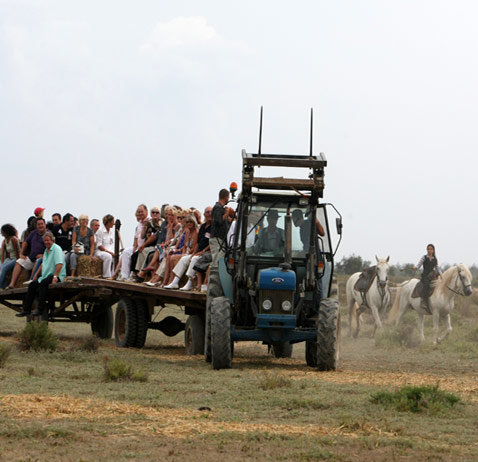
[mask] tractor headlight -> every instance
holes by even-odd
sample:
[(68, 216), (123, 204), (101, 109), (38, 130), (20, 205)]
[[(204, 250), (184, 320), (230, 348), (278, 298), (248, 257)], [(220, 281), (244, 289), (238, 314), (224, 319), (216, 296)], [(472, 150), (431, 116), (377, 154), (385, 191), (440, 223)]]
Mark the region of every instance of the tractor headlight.
[(272, 301), (268, 299), (265, 299), (262, 304), (262, 308), (266, 311), (267, 311), (271, 310), (272, 306)]
[(281, 306), (283, 311), (290, 311), (292, 307), (292, 305), (290, 301), (288, 300), (284, 300), (286, 301), (283, 301)]

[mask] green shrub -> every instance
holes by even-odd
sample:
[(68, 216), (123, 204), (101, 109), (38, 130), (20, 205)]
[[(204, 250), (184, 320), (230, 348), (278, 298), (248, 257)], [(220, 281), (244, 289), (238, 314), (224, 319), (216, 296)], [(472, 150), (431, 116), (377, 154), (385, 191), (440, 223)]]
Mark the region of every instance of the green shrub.
[(0, 343), (0, 368), (4, 367), (9, 356), (10, 356), (11, 350), (11, 346), (4, 343)]
[(47, 322), (36, 323), (38, 322), (29, 322), (21, 332), (19, 336), (19, 349), (26, 351), (31, 350), (36, 351), (40, 351), (44, 350), (49, 351), (54, 351), (58, 348), (59, 342), (58, 338), (49, 328)]
[(145, 382), (149, 379), (147, 373), (141, 370), (134, 370), (131, 364), (123, 360), (119, 359), (114, 359), (110, 360), (109, 358), (105, 357), (104, 364), (104, 380), (108, 382), (117, 381), (130, 381)]
[(277, 388), (290, 387), (292, 386), (292, 381), (288, 378), (283, 376), (276, 372), (276, 373), (272, 374), (266, 373), (261, 377), (259, 379), (259, 386), (264, 390), (269, 390)]
[(376, 393), (371, 396), (371, 402), (374, 404), (379, 404), (385, 407), (395, 409), (402, 412), (426, 413), (435, 414), (450, 409), (460, 402), (460, 398), (453, 394), (439, 390), (438, 385), (432, 386), (406, 386), (394, 392), (384, 391)]

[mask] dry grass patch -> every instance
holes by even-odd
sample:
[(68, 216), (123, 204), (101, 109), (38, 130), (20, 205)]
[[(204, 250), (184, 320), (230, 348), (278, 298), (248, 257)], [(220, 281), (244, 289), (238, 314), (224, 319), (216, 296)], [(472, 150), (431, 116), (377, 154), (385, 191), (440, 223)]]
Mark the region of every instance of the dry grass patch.
[(270, 390), (278, 388), (285, 388), (283, 387), (290, 388), (292, 385), (292, 380), (289, 378), (277, 372), (273, 373), (266, 373), (259, 377), (259, 386), (264, 390)]
[(386, 326), (381, 332), (377, 332), (375, 339), (375, 345), (377, 348), (388, 349), (399, 347), (414, 348), (419, 346), (420, 344), (418, 337), (414, 335), (414, 326), (407, 324), (401, 324), (398, 326)]
[(385, 432), (378, 427), (369, 425), (353, 426), (340, 425), (338, 426), (299, 424), (254, 423), (250, 422), (241, 423), (224, 421), (214, 421), (209, 413), (206, 419), (201, 411), (186, 409), (160, 409), (144, 406), (101, 400), (76, 398), (68, 395), (59, 396), (37, 395), (5, 395), (0, 397), (0, 409), (4, 415), (18, 419), (25, 419), (56, 420), (67, 419), (92, 422), (102, 422), (106, 425), (117, 426), (114, 433), (125, 434), (135, 433), (162, 435), (175, 438), (183, 438), (188, 435), (247, 434), (261, 435), (318, 436), (322, 435), (337, 436), (343, 436), (355, 439), (361, 436), (373, 434), (395, 437), (395, 432)]
[(79, 338), (77, 342), (73, 343), (70, 348), (70, 351), (80, 351), (93, 353), (97, 352), (101, 344), (101, 339), (93, 335), (84, 336)]

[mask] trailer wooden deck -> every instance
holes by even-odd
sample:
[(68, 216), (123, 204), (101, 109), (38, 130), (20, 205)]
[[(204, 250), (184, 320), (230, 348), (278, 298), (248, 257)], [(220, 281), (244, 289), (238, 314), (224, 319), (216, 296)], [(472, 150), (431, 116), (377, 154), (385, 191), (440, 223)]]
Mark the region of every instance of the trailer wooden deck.
[[(202, 353), (204, 342), (204, 330), (206, 299), (206, 293), (172, 290), (147, 286), (143, 284), (86, 277), (70, 278), (65, 281), (50, 286), (47, 312), (43, 313), (41, 320), (52, 322), (77, 322), (90, 323), (93, 333), (101, 338), (110, 338), (114, 329), (116, 342), (119, 347), (143, 347), (148, 329), (161, 330), (165, 335), (173, 336), (185, 329), (186, 352), (190, 354)], [(18, 312), (22, 310), (23, 301), (29, 289), (25, 287), (0, 291), (0, 304)], [(169, 316), (159, 321), (155, 321), (155, 310), (166, 305), (172, 305), (184, 310), (189, 317), (186, 324), (173, 316)], [(112, 305), (117, 305), (114, 319)]]

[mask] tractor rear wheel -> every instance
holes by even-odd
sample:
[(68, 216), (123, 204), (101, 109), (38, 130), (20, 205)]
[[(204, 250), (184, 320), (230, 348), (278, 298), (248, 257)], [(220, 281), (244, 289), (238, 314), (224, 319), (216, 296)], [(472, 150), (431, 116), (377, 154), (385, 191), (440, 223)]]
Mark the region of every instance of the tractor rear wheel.
[(340, 331), (340, 313), (338, 300), (334, 298), (325, 298), (320, 303), (317, 325), (317, 367), (319, 371), (327, 371), (338, 369), (339, 355)]
[(211, 307), (211, 314), (210, 318), (211, 328), (211, 342), (212, 364), (214, 369), (221, 369), (230, 368), (232, 364), (231, 322), (230, 301), (225, 297), (216, 297), (212, 300)]
[(317, 368), (317, 343), (312, 341), (306, 341), (305, 355), (306, 363), (309, 367)]
[(280, 343), (275, 343), (272, 345), (272, 349), (273, 353), (276, 358), (291, 358), (293, 350), (293, 345), (289, 342), (278, 342)]

